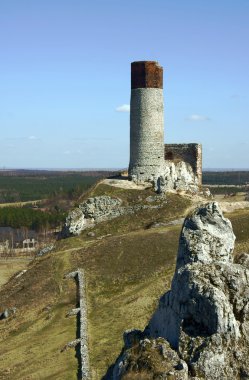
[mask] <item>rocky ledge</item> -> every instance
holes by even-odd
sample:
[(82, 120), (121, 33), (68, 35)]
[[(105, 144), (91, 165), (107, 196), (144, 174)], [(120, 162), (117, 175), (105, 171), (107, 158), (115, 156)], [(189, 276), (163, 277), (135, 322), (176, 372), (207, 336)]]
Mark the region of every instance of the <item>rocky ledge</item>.
[[(124, 205), (121, 199), (103, 195), (104, 196), (99, 196), (88, 198), (85, 202), (81, 203), (78, 207), (69, 212), (64, 226), (61, 233), (61, 237), (66, 237), (75, 236), (79, 235), (82, 231), (93, 226), (98, 223), (116, 218), (122, 215), (132, 214), (143, 209), (148, 209), (159, 208), (163, 206), (166, 202), (166, 195), (156, 195), (153, 197), (148, 197), (146, 201), (150, 204), (146, 204), (138, 203), (134, 205)], [(152, 206), (151, 203), (156, 202)]]
[(217, 203), (211, 202), (200, 207), (185, 219), (180, 237), (176, 268), (170, 291), (166, 292), (161, 298), (158, 307), (146, 328), (143, 332), (136, 330), (129, 331), (124, 334), (124, 349), (114, 365), (108, 371), (105, 379), (196, 379), (218, 380), (249, 379), (249, 255), (245, 253), (235, 262), (232, 255), (235, 239), (230, 221), (224, 217)]

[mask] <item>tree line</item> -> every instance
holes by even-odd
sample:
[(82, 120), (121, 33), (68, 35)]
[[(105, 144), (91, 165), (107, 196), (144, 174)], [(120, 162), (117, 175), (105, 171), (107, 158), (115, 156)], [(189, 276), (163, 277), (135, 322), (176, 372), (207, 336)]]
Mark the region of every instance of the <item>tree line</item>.
[(35, 210), (30, 208), (20, 207), (5, 207), (0, 209), (0, 226), (2, 227), (9, 226), (7, 227), (17, 228), (26, 227), (29, 229), (39, 232), (45, 229), (47, 230), (55, 228), (59, 226), (64, 222), (65, 218), (65, 213), (60, 211), (56, 211), (56, 210), (48, 212), (37, 209)]

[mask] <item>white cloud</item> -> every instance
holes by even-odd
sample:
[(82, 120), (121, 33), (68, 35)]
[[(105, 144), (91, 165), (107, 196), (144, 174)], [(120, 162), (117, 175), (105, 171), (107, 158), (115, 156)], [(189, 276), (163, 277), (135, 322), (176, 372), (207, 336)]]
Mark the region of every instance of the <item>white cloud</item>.
[(210, 119), (209, 117), (202, 115), (197, 114), (193, 114), (189, 116), (185, 119), (188, 121), (198, 122), (199, 121), (209, 121)]
[(118, 112), (130, 112), (130, 105), (126, 104), (124, 104), (122, 105), (117, 107), (116, 110)]
[(31, 135), (33, 136), (29, 136), (28, 139), (31, 140), (37, 140), (38, 138), (38, 137)]

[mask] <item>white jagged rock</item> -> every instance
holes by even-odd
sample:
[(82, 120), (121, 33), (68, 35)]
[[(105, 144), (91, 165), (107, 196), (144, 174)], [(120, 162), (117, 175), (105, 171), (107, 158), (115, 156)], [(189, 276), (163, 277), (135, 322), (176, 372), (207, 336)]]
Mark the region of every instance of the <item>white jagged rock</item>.
[(84, 202), (80, 204), (78, 208), (76, 208), (69, 212), (64, 226), (62, 232), (62, 236), (67, 237), (73, 235), (78, 235), (87, 228), (94, 226), (94, 224), (99, 222), (120, 216), (122, 211), (119, 206), (121, 205), (122, 201), (116, 198), (112, 198), (108, 196), (97, 196), (99, 197), (89, 198)]
[(93, 220), (87, 221), (85, 218), (83, 213), (81, 209), (77, 208), (70, 212), (66, 219), (65, 225), (62, 232), (64, 236), (68, 236), (73, 235), (77, 236), (78, 235), (87, 227), (85, 226), (92, 224), (93, 226)]
[(139, 211), (145, 209), (149, 209), (160, 208), (168, 201), (164, 195), (155, 195), (149, 204), (144, 204), (143, 202), (139, 202), (135, 204), (127, 205), (123, 205), (121, 199), (117, 198), (113, 198), (109, 196), (98, 196), (89, 198), (78, 206), (78, 207), (69, 212), (64, 226), (61, 232), (61, 237), (68, 237), (74, 235), (78, 235), (87, 228), (93, 227), (96, 224), (101, 222), (106, 221), (125, 215), (132, 214)]
[[(248, 306), (249, 294), (249, 270), (243, 265), (233, 263), (232, 255), (235, 238), (230, 221), (224, 217), (217, 203), (211, 202), (196, 209), (191, 216), (185, 219), (180, 238), (176, 269), (171, 288), (161, 299), (159, 305), (148, 326), (150, 336), (161, 336), (168, 340), (172, 347), (179, 351), (181, 358), (187, 362), (192, 373), (201, 375), (206, 379), (229, 379), (239, 378), (240, 373), (247, 371), (249, 376), (249, 367), (246, 358), (249, 353), (249, 310)], [(242, 353), (240, 362), (233, 357), (240, 348)], [(243, 368), (247, 365), (247, 369)]]
[[(249, 255), (245, 253), (234, 263), (232, 255), (235, 239), (230, 221), (224, 217), (220, 208), (216, 202), (210, 202), (196, 209), (190, 216), (185, 219), (180, 237), (176, 269), (170, 290), (161, 297), (159, 305), (144, 332), (135, 331), (129, 333), (131, 337), (126, 337), (125, 341), (135, 341), (141, 338), (141, 333), (148, 340), (163, 339), (168, 342), (188, 369), (187, 379), (225, 380), (244, 379), (249, 379)], [(113, 376), (108, 378), (116, 380), (121, 379), (123, 374), (129, 371), (131, 364), (129, 360), (129, 354), (133, 348), (128, 346), (124, 348), (123, 352), (114, 366)], [(137, 367), (133, 356), (133, 368)], [(172, 378), (178, 379), (179, 372)], [(122, 374), (118, 369), (120, 364), (122, 368)]]
[(214, 262), (232, 262), (232, 253), (234, 248), (235, 236), (233, 232), (231, 222), (223, 216), (221, 209), (219, 207), (217, 202), (211, 202), (195, 210), (191, 216), (186, 218), (184, 222), (180, 238), (177, 260), (177, 268), (178, 268), (188, 263), (196, 262), (206, 264)]

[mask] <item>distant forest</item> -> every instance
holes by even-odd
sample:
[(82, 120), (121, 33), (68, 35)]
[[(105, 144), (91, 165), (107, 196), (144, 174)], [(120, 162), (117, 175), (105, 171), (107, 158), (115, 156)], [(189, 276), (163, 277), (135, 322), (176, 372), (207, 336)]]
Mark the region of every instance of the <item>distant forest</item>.
[[(29, 205), (22, 207), (4, 207), (0, 208), (0, 227), (8, 226), (16, 229), (23, 227), (39, 232), (45, 230), (51, 230), (61, 225), (65, 219), (68, 209), (76, 205), (80, 196), (92, 186), (100, 179), (115, 174), (114, 172), (99, 171), (85, 172), (64, 172), (34, 171), (20, 170), (18, 171), (0, 171), (0, 203), (10, 203), (41, 200), (43, 201), (35, 206)], [(231, 193), (239, 191), (248, 191), (249, 183), (249, 172), (243, 171), (231, 171), (227, 172), (203, 172), (203, 185), (219, 185), (211, 188), (212, 193)], [(230, 184), (229, 188), (221, 187)], [(232, 187), (240, 185), (240, 188)]]
[(209, 184), (210, 185), (249, 185), (249, 171), (227, 171), (221, 172), (209, 171), (207, 172), (203, 172), (203, 185)]
[[(77, 172), (34, 170), (4, 170), (0, 172), (0, 203), (9, 203), (31, 201), (55, 198), (62, 198), (70, 200), (76, 199), (100, 179), (115, 174), (115, 172), (107, 171), (89, 171)], [(249, 171), (232, 171), (222, 172), (208, 171), (203, 173), (203, 185), (238, 185), (245, 186), (249, 185)]]
[(93, 185), (97, 180), (106, 176), (110, 175), (110, 172), (58, 172), (17, 170), (19, 171), (0, 171), (0, 203), (23, 202), (50, 198), (58, 196), (70, 199), (74, 199)]
[(4, 227), (8, 226), (16, 229), (24, 227), (28, 228), (29, 230), (33, 230), (37, 232), (41, 232), (45, 230), (49, 230), (54, 229), (62, 224), (66, 217), (65, 213), (59, 210), (58, 211), (54, 210), (49, 212), (44, 212), (40, 210), (33, 210), (32, 208), (18, 207), (5, 207), (0, 209), (0, 227)]
[[(11, 227), (15, 229), (24, 228), (38, 232), (51, 231), (61, 226), (65, 220), (68, 210), (77, 204), (78, 198), (100, 179), (114, 173), (108, 172), (64, 172), (25, 170), (19, 170), (15, 171), (0, 171), (0, 204), (13, 203), (10, 207), (0, 207), (0, 227)], [(39, 201), (41, 201), (34, 204), (26, 204), (20, 207), (17, 202)]]

